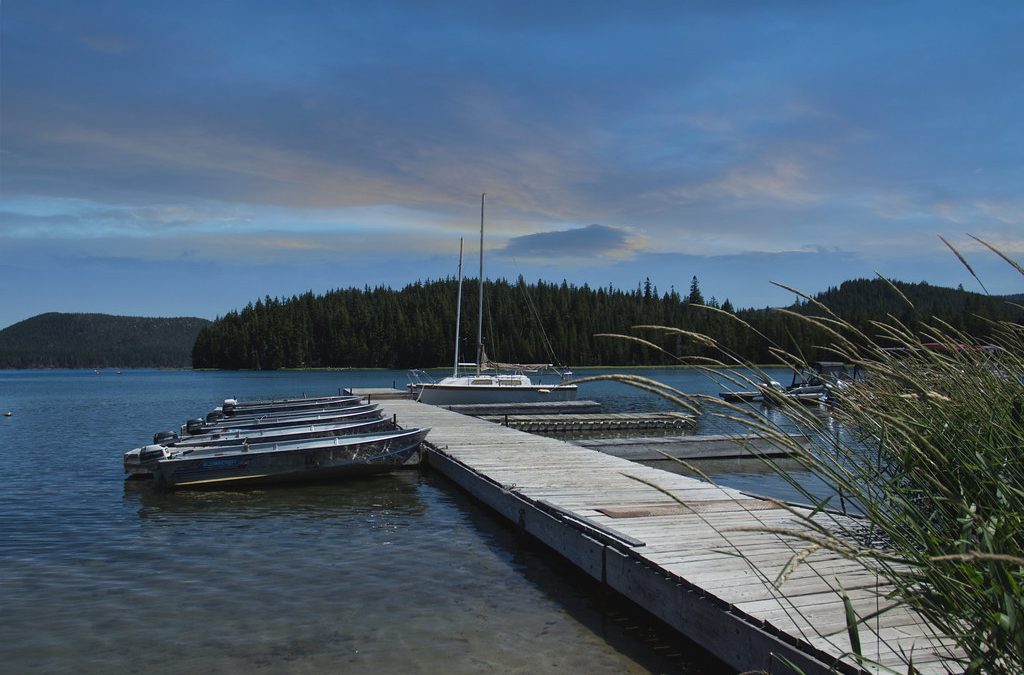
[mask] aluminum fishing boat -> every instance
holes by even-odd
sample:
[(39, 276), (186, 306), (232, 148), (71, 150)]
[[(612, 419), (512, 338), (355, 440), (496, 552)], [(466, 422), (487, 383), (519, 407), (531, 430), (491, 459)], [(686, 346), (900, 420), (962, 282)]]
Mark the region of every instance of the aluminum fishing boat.
[(272, 413), (284, 413), (315, 409), (332, 409), (358, 405), (362, 400), (359, 396), (346, 395), (342, 396), (321, 397), (298, 399), (284, 399), (261, 401), (240, 402), (233, 398), (225, 399), (222, 405), (215, 408), (213, 412), (219, 412), (228, 417), (245, 416)]
[(204, 434), (220, 431), (267, 428), (319, 423), (351, 421), (376, 418), (380, 417), (380, 408), (375, 403), (324, 411), (314, 410), (289, 413), (278, 413), (253, 416), (237, 416), (230, 418), (224, 418), (208, 415), (206, 419), (196, 418), (187, 421), (180, 429), (180, 436)]
[[(378, 418), (338, 423), (324, 423), (260, 429), (216, 431), (205, 434), (191, 435), (182, 438), (172, 432), (160, 432), (154, 435), (153, 444), (176, 449), (221, 446), (235, 446), (246, 443), (268, 443), (301, 440), (370, 433), (394, 428), (394, 421)], [(124, 455), (123, 463), (126, 476), (133, 479), (152, 478), (150, 470), (142, 466), (141, 457), (143, 447), (128, 450)]]
[(140, 451), (140, 465), (153, 474), (157, 486), (170, 489), (238, 488), (275, 483), (302, 481), (317, 481), (382, 472), (418, 464), (420, 446), (429, 429), (411, 429), (307, 440), (225, 446), (177, 448), (158, 445), (147, 446)]

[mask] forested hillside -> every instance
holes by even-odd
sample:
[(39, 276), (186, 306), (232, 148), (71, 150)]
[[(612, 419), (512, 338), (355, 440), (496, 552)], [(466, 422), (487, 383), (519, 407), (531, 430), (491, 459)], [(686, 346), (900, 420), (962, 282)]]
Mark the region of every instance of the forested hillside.
[[(672, 326), (715, 336), (736, 353), (756, 362), (771, 363), (770, 344), (800, 349), (811, 358), (825, 355), (814, 348), (827, 342), (825, 336), (808, 329), (804, 323), (769, 309), (745, 309), (735, 313), (757, 331), (748, 329), (722, 313), (691, 306), (706, 302), (695, 277), (685, 297), (674, 290), (660, 294), (649, 282), (632, 291), (541, 282), (531, 283), (487, 282), (484, 330), (486, 348), (492, 359), (509, 362), (556, 362), (574, 366), (663, 364), (673, 361), (636, 342), (596, 336), (600, 333), (631, 333), (631, 326), (647, 324)], [(402, 368), (445, 366), (453, 361), (456, 283), (455, 279), (413, 284), (397, 291), (383, 287), (339, 290), (319, 296), (309, 293), (287, 299), (265, 298), (218, 319), (200, 332), (193, 351), (193, 367), (272, 369), (287, 367), (369, 367)], [(982, 340), (986, 334), (985, 323), (980, 317), (1021, 321), (1021, 311), (999, 298), (921, 284), (896, 284), (917, 308), (912, 311), (893, 289), (880, 280), (855, 280), (821, 294), (818, 298), (870, 334), (869, 320), (893, 314), (914, 327), (934, 317), (961, 328)], [(476, 281), (463, 284), (462, 360), (473, 360), (476, 325)], [(698, 343), (675, 336), (665, 338), (645, 334), (675, 354), (713, 355)], [(808, 313), (816, 311), (810, 303), (797, 303), (792, 309)], [(727, 299), (720, 309), (734, 311)], [(705, 304), (719, 305), (712, 297)]]
[(190, 367), (191, 353), (197, 334), (210, 322), (200, 318), (155, 318), (76, 313), (45, 313), (0, 330), (0, 368)]

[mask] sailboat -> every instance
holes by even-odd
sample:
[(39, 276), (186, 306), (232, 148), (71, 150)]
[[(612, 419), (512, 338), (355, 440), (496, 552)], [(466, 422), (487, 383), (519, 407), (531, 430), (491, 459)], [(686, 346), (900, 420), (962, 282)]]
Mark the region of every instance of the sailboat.
[[(526, 373), (535, 373), (554, 369), (551, 364), (509, 364), (492, 362), (487, 356), (483, 344), (483, 305), (484, 299), (483, 248), (485, 193), (481, 197), (478, 319), (475, 363), (460, 363), (459, 356), (462, 286), (462, 242), (460, 238), (459, 275), (455, 343), (455, 360), (452, 375), (437, 381), (427, 381), (422, 371), (412, 371), (412, 381), (408, 386), (413, 397), (422, 402), (435, 405), (450, 405), (496, 403), (528, 403), (576, 400), (577, 385), (565, 383), (571, 373), (561, 373), (558, 384), (546, 384), (532, 381)], [(460, 374), (460, 366), (473, 369), (469, 374)]]

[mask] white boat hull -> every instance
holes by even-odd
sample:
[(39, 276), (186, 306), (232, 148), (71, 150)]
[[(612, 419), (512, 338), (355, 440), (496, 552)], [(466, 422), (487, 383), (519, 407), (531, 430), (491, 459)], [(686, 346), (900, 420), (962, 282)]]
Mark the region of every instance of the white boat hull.
[(451, 385), (440, 383), (419, 383), (410, 385), (412, 396), (421, 402), (438, 406), (473, 404), (502, 403), (526, 403), (572, 401), (577, 398), (577, 385), (531, 385), (527, 386), (487, 385)]

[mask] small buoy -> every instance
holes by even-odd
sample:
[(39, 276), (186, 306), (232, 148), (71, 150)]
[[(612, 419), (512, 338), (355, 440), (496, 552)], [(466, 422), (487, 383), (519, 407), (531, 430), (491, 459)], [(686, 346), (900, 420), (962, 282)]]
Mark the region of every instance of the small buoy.
[(4, 414), (5, 417), (9, 417), (13, 416), (13, 412), (11, 411), (6, 411)]

